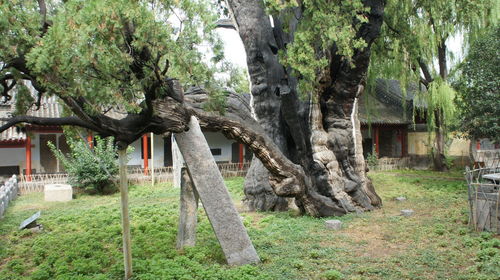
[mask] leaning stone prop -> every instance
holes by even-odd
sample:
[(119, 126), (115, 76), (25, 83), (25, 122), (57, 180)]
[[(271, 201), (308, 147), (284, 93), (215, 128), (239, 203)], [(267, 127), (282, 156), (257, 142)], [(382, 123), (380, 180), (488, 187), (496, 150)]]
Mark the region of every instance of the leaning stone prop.
[(225, 186), (223, 178), (215, 162), (196, 118), (192, 116), (189, 123), (189, 131), (176, 134), (177, 143), (187, 165), (194, 187), (198, 193), (216, 236), (221, 246), (229, 265), (240, 265), (259, 262), (260, 260), (254, 247), (250, 240), (245, 228)]
[(181, 249), (185, 247), (190, 247), (195, 246), (196, 238), (197, 216), (198, 202), (199, 198), (197, 193), (194, 188), (189, 174), (186, 167), (181, 169), (181, 178), (180, 187), (181, 189), (180, 202), (179, 225), (177, 237), (177, 248)]

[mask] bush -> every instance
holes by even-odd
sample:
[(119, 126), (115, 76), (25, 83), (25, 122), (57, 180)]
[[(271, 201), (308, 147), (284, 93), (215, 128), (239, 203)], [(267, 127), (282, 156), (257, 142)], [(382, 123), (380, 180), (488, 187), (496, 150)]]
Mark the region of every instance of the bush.
[(113, 142), (113, 138), (102, 139), (96, 136), (96, 144), (92, 150), (84, 140), (75, 140), (68, 137), (67, 141), (70, 148), (70, 153), (66, 156), (50, 142), (48, 144), (53, 153), (61, 162), (69, 176), (69, 182), (72, 186), (83, 189), (85, 192), (102, 194), (111, 192), (116, 190), (115, 184), (113, 179), (118, 173), (117, 149)]
[(378, 159), (377, 154), (375, 154), (369, 153), (366, 159), (367, 162), (369, 166), (377, 166), (378, 164)]

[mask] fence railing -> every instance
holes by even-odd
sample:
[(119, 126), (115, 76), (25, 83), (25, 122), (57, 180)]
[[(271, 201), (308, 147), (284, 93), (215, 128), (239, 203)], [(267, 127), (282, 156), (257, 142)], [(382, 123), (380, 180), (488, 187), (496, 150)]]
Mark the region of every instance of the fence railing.
[(491, 231), (496, 233), (500, 233), (500, 217), (499, 213), (500, 207), (500, 186), (498, 181), (490, 180), (487, 175), (496, 174), (500, 173), (500, 166), (495, 167), (474, 169), (472, 170), (466, 167), (465, 177), (468, 184), (469, 219), (469, 224), (477, 231)]
[(369, 166), (370, 170), (377, 171), (382, 171), (399, 169), (408, 168), (410, 167), (410, 158), (408, 157), (396, 158), (389, 158), (383, 157), (385, 158), (380, 158), (378, 159), (376, 164), (374, 165), (367, 161), (367, 165)]
[(0, 187), (0, 218), (2, 218), (9, 205), (9, 203), (17, 197), (19, 188), (19, 185), (17, 181), (16, 175), (14, 175), (2, 185)]
[[(58, 173), (56, 174), (43, 174), (19, 175), (19, 194), (25, 194), (35, 192), (43, 192), (45, 184), (64, 184), (68, 182), (68, 174), (64, 173)], [(128, 173), (127, 176), (130, 183), (143, 184), (141, 183), (151, 182), (153, 175), (155, 183), (172, 182), (173, 180), (173, 167), (164, 167), (154, 168), (154, 173), (151, 172), (151, 168), (148, 168), (146, 174), (144, 168), (134, 167), (128, 169)], [(244, 163), (223, 163), (217, 164), (222, 175), (225, 178), (241, 176), (245, 176), (251, 162), (246, 162)]]

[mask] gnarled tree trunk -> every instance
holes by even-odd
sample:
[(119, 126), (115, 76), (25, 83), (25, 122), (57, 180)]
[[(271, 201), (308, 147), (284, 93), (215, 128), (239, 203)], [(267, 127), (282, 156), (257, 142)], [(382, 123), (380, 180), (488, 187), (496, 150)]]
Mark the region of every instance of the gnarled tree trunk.
[[(274, 28), (272, 25), (262, 2), (258, 0), (229, 0), (228, 3), (247, 54), (247, 62), (252, 85), (253, 104), (257, 120), (268, 135), (292, 162), (302, 167), (310, 183), (305, 191), (313, 198), (306, 202), (314, 204), (318, 216), (328, 216), (368, 210), (381, 205), (381, 201), (366, 175), (362, 153), (361, 134), (353, 128), (359, 125), (355, 111), (355, 100), (363, 91), (369, 62), (370, 44), (378, 36), (382, 20), (384, 2), (380, 0), (368, 0), (363, 3), (372, 9), (367, 15), (370, 22), (363, 24), (358, 33), (368, 44), (368, 48), (356, 50), (351, 60), (356, 67), (351, 67), (344, 58), (336, 54), (336, 47), (332, 46), (329, 56), (330, 64), (329, 70), (321, 78), (321, 87), (311, 94), (309, 102), (301, 100), (296, 91), (297, 80), (291, 75), (289, 70), (278, 61), (277, 50), (286, 50), (286, 44), (291, 42), (301, 14), (300, 8), (294, 9), (295, 19), (287, 21), (288, 33), (283, 32), (281, 17), (274, 17)], [(254, 159), (246, 179), (245, 186), (246, 201), (250, 208), (264, 211), (282, 209), (284, 201), (277, 198), (271, 191), (267, 180), (268, 174), (261, 166), (257, 159)], [(304, 200), (297, 199), (296, 203), (302, 211), (309, 207)]]

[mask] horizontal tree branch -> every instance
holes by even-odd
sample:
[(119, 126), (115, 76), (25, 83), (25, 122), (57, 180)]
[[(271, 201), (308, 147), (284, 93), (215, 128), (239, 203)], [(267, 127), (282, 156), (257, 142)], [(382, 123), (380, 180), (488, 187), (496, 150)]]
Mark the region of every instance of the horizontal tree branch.
[(17, 124), (26, 123), (34, 125), (47, 126), (57, 126), (68, 125), (77, 126), (97, 131), (101, 130), (99, 128), (74, 116), (57, 118), (49, 118), (29, 116), (22, 115), (24, 116), (15, 116), (11, 118), (0, 118), (0, 121), (6, 121), (6, 123), (0, 126), (0, 133)]

